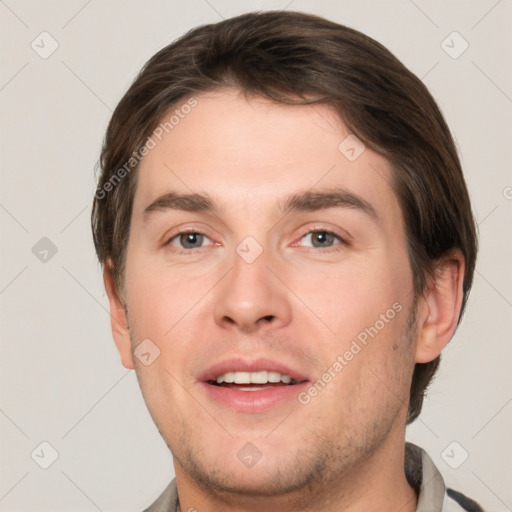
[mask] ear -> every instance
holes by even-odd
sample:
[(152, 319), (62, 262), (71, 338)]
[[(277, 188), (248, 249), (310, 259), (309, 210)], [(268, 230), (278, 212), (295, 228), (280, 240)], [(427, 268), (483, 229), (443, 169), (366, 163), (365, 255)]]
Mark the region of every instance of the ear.
[(419, 320), (415, 359), (416, 363), (428, 363), (438, 356), (451, 339), (456, 329), (463, 298), (463, 282), (465, 267), (464, 258), (459, 250), (449, 253), (441, 259), (436, 267), (433, 278), (419, 306)]
[(113, 272), (113, 266), (112, 262), (109, 258), (103, 267), (103, 275), (104, 285), (108, 296), (110, 308), (111, 326), (113, 337), (120, 355), (122, 364), (126, 369), (134, 369), (134, 365), (129, 331), (125, 308), (123, 302), (119, 297), (115, 288)]

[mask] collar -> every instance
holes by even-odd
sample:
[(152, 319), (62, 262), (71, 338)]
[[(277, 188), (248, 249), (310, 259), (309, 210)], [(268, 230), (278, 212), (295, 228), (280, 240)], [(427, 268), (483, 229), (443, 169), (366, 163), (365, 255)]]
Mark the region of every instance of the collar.
[(404, 466), (406, 477), (410, 485), (415, 489), (418, 499), (416, 512), (441, 512), (446, 490), (442, 476), (425, 450), (411, 443), (406, 443), (405, 448), (405, 464)]

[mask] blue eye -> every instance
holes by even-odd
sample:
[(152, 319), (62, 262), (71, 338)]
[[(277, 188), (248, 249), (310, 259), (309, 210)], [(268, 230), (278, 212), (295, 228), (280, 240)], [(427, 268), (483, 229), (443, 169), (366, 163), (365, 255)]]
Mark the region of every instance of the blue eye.
[[(182, 249), (194, 249), (202, 247), (205, 239), (209, 239), (204, 234), (196, 232), (181, 232), (171, 238), (167, 243)], [(176, 241), (180, 244), (178, 245), (172, 242)]]
[[(324, 249), (334, 248), (336, 251), (336, 246), (343, 246), (350, 245), (342, 237), (328, 230), (312, 230), (301, 237), (301, 246)], [(178, 251), (187, 252), (202, 248), (210, 244), (211, 240), (205, 234), (194, 231), (185, 231), (176, 233), (165, 244), (175, 247)], [(306, 242), (307, 238), (310, 242)]]
[(304, 246), (308, 247), (325, 248), (329, 248), (335, 245), (335, 241), (337, 240), (345, 245), (346, 241), (339, 236), (332, 232), (325, 230), (312, 230), (304, 235), (301, 239), (302, 240), (309, 236), (310, 240), (310, 244), (304, 244)]

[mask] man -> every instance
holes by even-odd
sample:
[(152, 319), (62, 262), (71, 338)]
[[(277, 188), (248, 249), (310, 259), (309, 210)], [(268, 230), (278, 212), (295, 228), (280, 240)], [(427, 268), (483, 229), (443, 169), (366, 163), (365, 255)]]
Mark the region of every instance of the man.
[(124, 366), (135, 369), (147, 407), (172, 453), (176, 478), (147, 511), (378, 511), (428, 512), (482, 509), (459, 492), (448, 490), (427, 453), (405, 441), (405, 427), (420, 414), (424, 393), (439, 364), (440, 353), (454, 334), (471, 288), (477, 245), (470, 203), (454, 143), (442, 115), (424, 85), (379, 43), (356, 31), (315, 16), (290, 12), (252, 13), (194, 29), (150, 59), (115, 110), (106, 134), (92, 219), (94, 239), (110, 303), (113, 335)]

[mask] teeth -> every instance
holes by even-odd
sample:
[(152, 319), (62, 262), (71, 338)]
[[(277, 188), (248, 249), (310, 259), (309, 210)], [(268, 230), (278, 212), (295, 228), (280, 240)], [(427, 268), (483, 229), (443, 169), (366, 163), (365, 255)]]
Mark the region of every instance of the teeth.
[(262, 371), (258, 372), (254, 372), (246, 375), (250, 375), (250, 382), (254, 384), (266, 384), (268, 381), (268, 372), (266, 371)]
[(268, 382), (275, 383), (276, 383), (280, 382), (281, 378), (281, 374), (278, 372), (269, 371), (268, 374)]
[(272, 386), (269, 386), (265, 387), (258, 387), (246, 388), (242, 387), (241, 386), (240, 391), (252, 392), (255, 391), (259, 391), (267, 389), (272, 389)]
[(289, 376), (285, 375), (281, 375), (281, 381), (286, 384), (289, 384), (291, 382), (291, 378)]
[[(223, 378), (223, 382), (229, 383), (233, 383), (234, 381), (234, 372), (228, 372), (222, 376)], [(217, 381), (218, 383), (222, 382), (222, 380), (219, 382), (218, 378)]]
[(251, 382), (251, 374), (247, 372), (234, 372), (234, 383), (239, 384), (250, 384)]
[(259, 371), (257, 372), (228, 372), (217, 377), (215, 381), (219, 384), (223, 383), (250, 384), (258, 384), (277, 383), (281, 382), (288, 384), (295, 382), (287, 375), (272, 371)]

